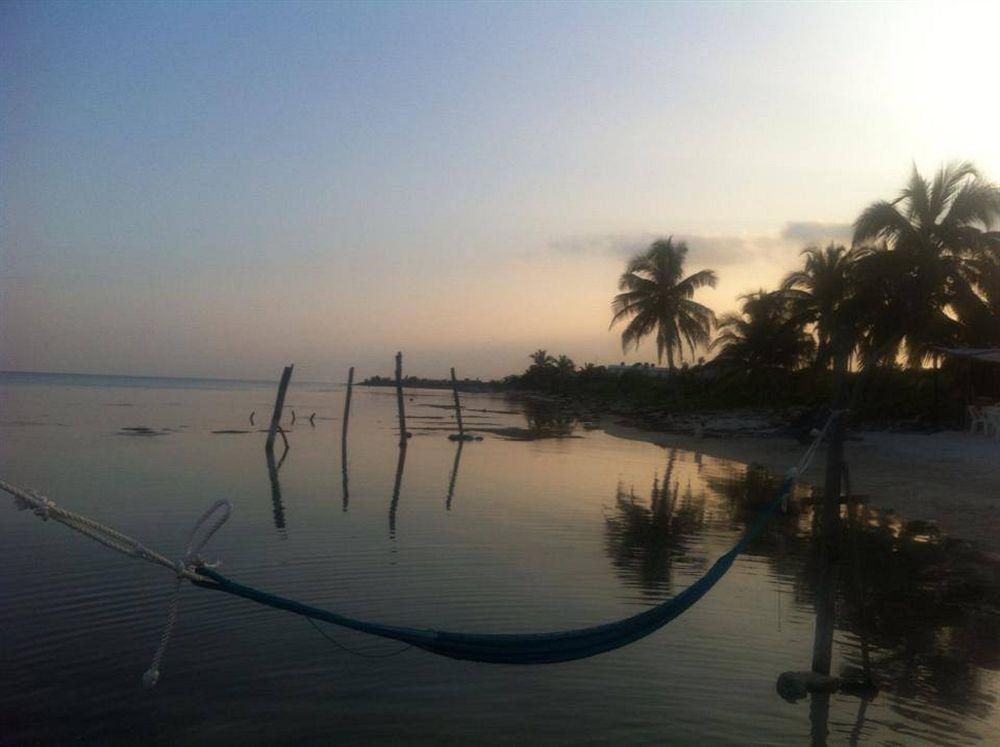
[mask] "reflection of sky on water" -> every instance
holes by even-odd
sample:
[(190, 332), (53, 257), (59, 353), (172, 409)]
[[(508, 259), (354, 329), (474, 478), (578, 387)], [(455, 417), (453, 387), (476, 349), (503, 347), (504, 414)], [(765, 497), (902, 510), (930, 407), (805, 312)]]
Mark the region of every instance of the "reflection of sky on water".
[[(530, 409), (523, 415), (501, 399), (466, 396), (467, 419), (553, 437), (522, 442), (487, 433), (484, 441), (459, 445), (421, 424), (450, 427), (449, 392), (415, 392), (407, 414), (442, 414), (444, 420), (416, 420), (404, 463), (398, 458), (392, 390), (354, 389), (345, 471), (341, 442), (342, 391), (292, 385), (288, 403), (301, 414), (287, 430), (292, 449), (267, 462), (261, 432), (212, 434), (212, 430), (247, 430), (249, 412), (269, 413), (274, 389), (244, 385), (210, 390), (82, 387), (65, 380), (57, 386), (0, 385), (0, 457), (5, 478), (27, 484), (169, 552), (179, 551), (192, 520), (219, 496), (235, 501), (234, 518), (207, 549), (233, 578), (353, 615), (396, 624), (499, 632), (571, 628), (617, 619), (684, 589), (735, 541), (773, 490), (774, 478), (760, 470), (582, 430), (571, 417)], [(5, 677), (0, 687), (11, 733), (25, 739), (205, 739), (211, 734), (289, 739), (336, 733), (367, 742), (404, 734), (414, 741), (503, 741), (512, 733), (572, 743), (598, 735), (609, 741), (803, 742), (809, 735), (808, 709), (783, 702), (773, 690), (779, 672), (809, 667), (815, 570), (811, 548), (812, 511), (804, 487), (789, 514), (776, 518), (710, 595), (663, 631), (618, 652), (571, 664), (526, 668), (476, 666), (413, 653), (374, 663), (334, 649), (297, 618), (192, 589), (184, 592), (178, 635), (166, 657), (163, 682), (152, 698), (136, 687), (162, 625), (170, 579), (13, 510), (0, 512)], [(859, 739), (961, 743), (997, 735), (998, 643), (996, 568), (980, 565), (923, 526), (868, 509), (856, 516), (857, 534), (845, 530), (837, 592), (834, 673), (861, 669), (863, 644), (882, 692), (863, 709)], [(832, 741), (846, 741), (858, 720), (859, 698), (837, 693), (830, 701)], [(331, 629), (329, 633), (362, 650), (380, 651), (380, 642)], [(66, 718), (52, 720), (39, 705), (43, 693), (64, 703)], [(122, 428), (151, 428), (163, 436), (122, 437)], [(316, 411), (315, 429), (301, 416)]]

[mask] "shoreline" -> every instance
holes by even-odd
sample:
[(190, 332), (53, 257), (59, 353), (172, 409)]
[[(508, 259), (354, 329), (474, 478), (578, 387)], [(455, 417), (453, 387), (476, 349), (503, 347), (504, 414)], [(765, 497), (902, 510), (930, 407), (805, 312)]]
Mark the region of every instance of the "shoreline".
[[(870, 506), (885, 511), (895, 511), (908, 521), (932, 521), (946, 536), (971, 543), (976, 549), (1000, 559), (1000, 442), (961, 431), (942, 431), (935, 433), (853, 431), (845, 444), (845, 457), (851, 471), (852, 493), (870, 496)], [(794, 438), (778, 435), (736, 435), (701, 437), (687, 433), (645, 429), (628, 420), (608, 416), (601, 419), (600, 427), (611, 436), (648, 442), (665, 448), (678, 448), (738, 462), (759, 464), (778, 474), (783, 474), (802, 457), (804, 446)], [(802, 481), (821, 486), (825, 461), (822, 453), (801, 476)]]

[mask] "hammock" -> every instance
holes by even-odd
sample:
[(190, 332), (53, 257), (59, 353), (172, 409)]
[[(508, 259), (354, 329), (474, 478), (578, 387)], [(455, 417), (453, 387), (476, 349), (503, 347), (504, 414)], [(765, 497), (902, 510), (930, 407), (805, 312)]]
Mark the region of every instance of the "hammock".
[(502, 664), (543, 664), (569, 661), (586, 658), (622, 647), (651, 634), (680, 615), (696, 603), (724, 576), (735, 560), (757, 536), (792, 489), (794, 477), (789, 475), (740, 541), (718, 559), (702, 577), (677, 595), (652, 608), (628, 618), (598, 626), (557, 632), (514, 634), (472, 634), (393, 626), (359, 620), (240, 584), (205, 566), (196, 566), (196, 572), (208, 580), (191, 579), (194, 585), (239, 596), (265, 605), (368, 634), (404, 642), (418, 648), (450, 658)]
[(676, 596), (643, 612), (621, 620), (593, 627), (556, 632), (525, 634), (473, 634), (394, 626), (358, 620), (238, 583), (219, 573), (198, 556), (213, 535), (228, 519), (231, 509), (229, 501), (219, 500), (201, 516), (194, 526), (183, 558), (175, 561), (132, 538), (96, 520), (61, 507), (33, 490), (19, 487), (0, 479), (0, 489), (12, 495), (18, 508), (31, 510), (44, 520), (52, 519), (123, 554), (163, 566), (175, 573), (175, 583), (169, 606), (166, 624), (152, 662), (143, 679), (148, 687), (155, 685), (159, 677), (159, 667), (177, 618), (181, 585), (185, 579), (200, 587), (232, 594), (272, 607), (368, 634), (399, 641), (436, 654), (456, 659), (509, 664), (541, 664), (578, 660), (619, 648), (653, 633), (694, 605), (724, 576), (735, 560), (761, 532), (773, 514), (789, 495), (796, 479), (809, 465), (826, 431), (840, 411), (834, 411), (822, 429), (814, 432), (814, 439), (796, 466), (791, 469), (775, 494), (743, 536), (729, 551), (720, 557), (702, 577)]

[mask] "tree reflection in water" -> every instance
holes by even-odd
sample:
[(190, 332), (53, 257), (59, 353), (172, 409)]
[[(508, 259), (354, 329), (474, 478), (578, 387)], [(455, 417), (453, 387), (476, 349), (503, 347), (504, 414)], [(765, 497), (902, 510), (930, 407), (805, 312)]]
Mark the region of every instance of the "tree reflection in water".
[[(866, 668), (893, 710), (909, 719), (920, 720), (935, 728), (962, 731), (952, 718), (912, 712), (897, 701), (933, 703), (961, 716), (988, 719), (996, 704), (984, 671), (1000, 669), (1000, 563), (977, 553), (963, 543), (947, 539), (927, 522), (907, 522), (892, 513), (855, 506), (843, 508), (836, 592), (836, 645), (842, 665), (840, 676), (857, 681)], [(687, 555), (693, 535), (710, 530), (733, 530), (733, 540), (751, 524), (776, 490), (780, 479), (758, 466), (731, 466), (719, 472), (703, 472), (706, 488), (698, 492), (682, 490), (675, 476), (677, 455), (671, 451), (663, 481), (655, 478), (647, 501), (620, 487), (605, 525), (605, 550), (616, 571), (630, 584), (657, 600), (677, 591), (671, 588), (672, 565)], [(777, 514), (746, 552), (767, 561), (774, 575), (793, 588), (796, 605), (811, 611), (819, 572), (813, 537), (814, 511), (806, 489), (798, 489), (787, 514)]]
[(686, 541), (703, 528), (705, 521), (704, 495), (696, 498), (689, 487), (681, 494), (680, 483), (673, 478), (677, 455), (675, 449), (670, 452), (662, 483), (655, 475), (648, 506), (639, 501), (633, 490), (626, 491), (619, 485), (612, 513), (606, 517), (605, 534), (605, 548), (615, 569), (631, 585), (638, 586), (645, 595), (660, 598), (671, 591), (671, 565), (676, 558), (687, 556)]
[(523, 407), (524, 415), (527, 422), (527, 430), (532, 438), (556, 438), (570, 436), (577, 422), (578, 418), (561, 404), (537, 399), (531, 398), (524, 400)]

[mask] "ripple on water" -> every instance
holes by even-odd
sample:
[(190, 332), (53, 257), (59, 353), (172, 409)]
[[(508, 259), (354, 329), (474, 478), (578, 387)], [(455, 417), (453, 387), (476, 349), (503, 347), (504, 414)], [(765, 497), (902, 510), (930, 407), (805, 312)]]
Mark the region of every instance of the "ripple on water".
[[(560, 630), (613, 621), (669, 598), (695, 581), (743, 532), (773, 488), (773, 478), (760, 470), (610, 437), (541, 411), (523, 414), (500, 399), (468, 396), (465, 404), (494, 427), (585, 435), (580, 439), (509, 441), (494, 438), (464, 447), (456, 466), (456, 445), (434, 432), (410, 445), (395, 498), (394, 397), (356, 389), (350, 425), (348, 511), (343, 511), (340, 429), (342, 406), (343, 389), (310, 389), (308, 406), (318, 424), (289, 433), (292, 449), (280, 467), (269, 473), (259, 433), (218, 439), (210, 431), (247, 431), (246, 413), (267, 411), (267, 396), (256, 388), (171, 389), (167, 403), (158, 389), (130, 388), (121, 421), (105, 403), (125, 403), (123, 393), (92, 386), (57, 390), (27, 387), (4, 392), (7, 421), (0, 423), (3, 473), (115, 525), (169, 554), (180, 554), (191, 521), (220, 494), (236, 501), (234, 517), (208, 548), (232, 579), (360, 618), (410, 626), (488, 632)], [(776, 519), (712, 592), (664, 630), (610, 654), (555, 666), (511, 667), (452, 661), (414, 650), (384, 659), (358, 657), (340, 647), (376, 655), (393, 652), (399, 645), (324, 625), (332, 644), (300, 618), (208, 590), (183, 588), (178, 624), (155, 692), (137, 687), (162, 632), (173, 582), (170, 573), (123, 558), (23, 512), (0, 512), (2, 662), (0, 697), (8, 714), (4, 738), (19, 742), (120, 742), (313, 741), (331, 735), (344, 742), (481, 742), (800, 744), (810, 739), (810, 707), (782, 702), (774, 687), (782, 671), (808, 669), (813, 644), (816, 572), (809, 508)], [(908, 539), (901, 520), (871, 512), (860, 539), (858, 576), (847, 552), (839, 576), (834, 671), (859, 668), (864, 645), (882, 690), (870, 704), (840, 693), (831, 697), (825, 726), (838, 742), (855, 734), (872, 743), (973, 744), (996, 739), (1000, 629), (995, 610), (996, 585), (960, 571), (943, 545)], [(188, 424), (163, 439), (98, 439), (119, 428), (135, 427), (136, 412), (143, 426), (159, 433)], [(19, 428), (53, 410), (68, 421), (64, 429)]]

